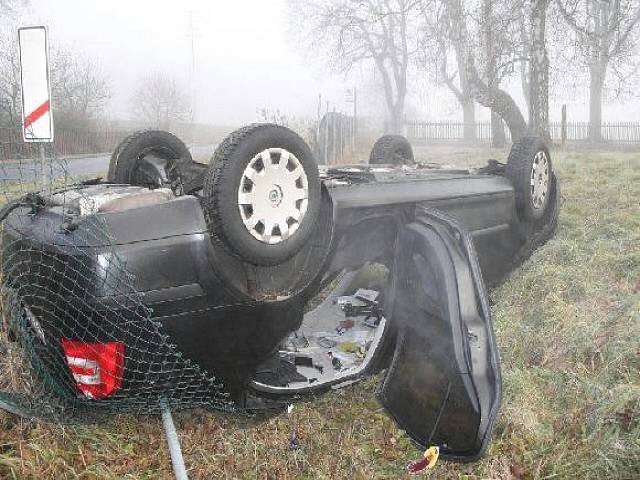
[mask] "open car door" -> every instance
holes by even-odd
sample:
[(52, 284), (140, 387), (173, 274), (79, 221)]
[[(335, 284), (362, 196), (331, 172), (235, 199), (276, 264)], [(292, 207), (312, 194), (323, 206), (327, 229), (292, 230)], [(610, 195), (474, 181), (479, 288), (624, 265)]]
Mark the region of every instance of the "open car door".
[(418, 205), (415, 222), (405, 226), (398, 234), (391, 287), (390, 320), (397, 333), (393, 359), (379, 392), (379, 400), (402, 429), (421, 447), (438, 446), (442, 456), (451, 460), (466, 462), (477, 460), (484, 452), (490, 439), (501, 401), (501, 383), (499, 361), (487, 297), (471, 235), (452, 218), (438, 211)]

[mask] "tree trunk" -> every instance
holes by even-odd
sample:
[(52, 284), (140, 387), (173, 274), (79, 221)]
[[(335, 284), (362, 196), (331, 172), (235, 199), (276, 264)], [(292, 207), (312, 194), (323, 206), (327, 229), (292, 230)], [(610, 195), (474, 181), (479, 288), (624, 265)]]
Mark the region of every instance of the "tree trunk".
[(530, 59), (530, 106), (529, 127), (532, 132), (543, 137), (546, 141), (550, 141), (549, 122), (549, 60), (546, 45), (546, 13), (548, 6), (548, 0), (531, 0), (533, 4), (531, 10), (531, 35), (532, 45)]
[(530, 64), (532, 45), (528, 23), (528, 22), (531, 17), (530, 10), (530, 6), (528, 2), (522, 1), (520, 5), (520, 34), (523, 47), (523, 58), (520, 62), (520, 77), (523, 96), (525, 101), (529, 118), (531, 114), (531, 101), (530, 96), (531, 92), (530, 77)]
[(392, 116), (390, 125), (392, 134), (401, 135), (403, 132), (403, 122), (404, 118), (403, 112), (396, 108), (392, 111)]
[(498, 114), (492, 111), (491, 116), (492, 145), (493, 148), (504, 148), (506, 141), (505, 133), (503, 124), (502, 120)]
[(527, 129), (527, 124), (519, 108), (516, 103), (510, 95), (502, 89), (495, 87), (491, 88), (482, 81), (474, 64), (473, 59), (469, 54), (466, 67), (469, 74), (470, 86), (470, 91), (476, 101), (486, 107), (503, 119), (510, 131), (512, 141), (514, 142), (520, 139), (525, 133)]
[(510, 130), (512, 141), (516, 141), (523, 136), (526, 131), (526, 122), (516, 103), (509, 94), (495, 85), (490, 86), (483, 81), (475, 65), (473, 53), (469, 47), (469, 36), (466, 26), (463, 6), (461, 0), (450, 0), (449, 7), (453, 30), (456, 34), (459, 54), (463, 61), (458, 64), (468, 83), (468, 94), (481, 105), (491, 109), (493, 113), (500, 116), (505, 122)]
[(463, 117), (463, 140), (468, 143), (472, 143), (477, 139), (475, 109), (475, 101), (471, 89), (470, 80), (466, 65), (468, 57), (468, 34), (464, 17), (464, 13), (462, 4), (460, 0), (452, 0), (446, 5), (449, 11), (447, 16), (451, 29), (451, 38), (449, 39), (453, 45), (458, 68), (459, 88), (455, 86), (452, 79), (448, 75), (446, 69), (447, 62), (446, 57), (446, 49), (442, 49), (445, 53), (442, 56), (442, 71), (445, 79), (445, 83), (456, 97), (462, 109)]
[(463, 49), (463, 45), (460, 41), (456, 41), (454, 45), (460, 83), (460, 89), (454, 92), (460, 103), (463, 111), (463, 124), (464, 122), (463, 135), (464, 141), (472, 144), (476, 139), (475, 101), (469, 93), (469, 81), (468, 76), (464, 67), (465, 61), (465, 52)]
[(602, 123), (602, 106), (603, 82), (601, 73), (598, 66), (595, 66), (590, 69), (590, 95), (589, 99), (590, 111), (590, 115), (589, 140), (593, 143), (598, 143), (602, 141), (601, 129)]
[[(494, 52), (494, 23), (493, 0), (483, 0), (483, 15), (482, 19), (483, 25), (483, 34), (486, 63), (484, 76), (487, 80), (487, 86), (490, 91), (494, 90), (499, 87), (499, 83), (497, 61), (497, 57)], [(501, 148), (504, 144), (504, 133), (499, 115), (492, 109), (491, 114), (491, 124), (492, 146)]]
[(401, 134), (404, 120), (404, 105), (406, 93), (406, 84), (402, 85), (396, 82), (397, 93), (394, 94), (391, 77), (384, 64), (382, 58), (377, 58), (376, 63), (377, 69), (382, 77), (386, 104), (389, 116), (389, 123), (390, 133), (395, 134)]
[(598, 143), (602, 141), (602, 135), (601, 131), (602, 121), (602, 105), (605, 74), (608, 64), (608, 56), (610, 48), (610, 38), (607, 31), (609, 24), (609, 17), (610, 13), (608, 4), (604, 2), (594, 2), (594, 29), (596, 36), (591, 60), (589, 65), (590, 81), (590, 94), (589, 98), (590, 116), (589, 140), (593, 143)]
[(466, 142), (473, 143), (476, 139), (475, 107), (474, 99), (468, 96), (461, 104), (463, 112), (463, 120), (464, 126), (463, 130), (464, 140)]

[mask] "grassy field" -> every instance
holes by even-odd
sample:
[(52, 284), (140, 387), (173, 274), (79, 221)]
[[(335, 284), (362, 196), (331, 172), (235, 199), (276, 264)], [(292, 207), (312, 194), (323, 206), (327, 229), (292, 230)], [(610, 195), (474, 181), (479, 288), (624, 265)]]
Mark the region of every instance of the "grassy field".
[[(640, 479), (640, 153), (592, 151), (555, 151), (554, 163), (561, 182), (563, 204), (558, 234), (491, 294), (502, 365), (505, 398), (493, 442), (484, 459), (473, 465), (439, 464), (427, 476), (440, 479), (504, 479), (563, 478), (572, 479)], [(338, 478), (361, 479), (403, 477), (406, 465), (420, 455), (382, 411), (373, 396), (379, 377), (364, 383), (296, 406), (291, 415), (267, 419), (232, 416), (199, 411), (175, 415), (191, 478), (257, 478), (261, 479)], [(170, 460), (159, 418), (115, 417), (106, 425), (66, 427), (22, 421), (4, 413), (0, 414), (0, 478), (171, 478)], [(441, 147), (418, 152), (424, 160), (471, 164), (488, 157), (503, 158), (502, 152), (463, 148)], [(291, 431), (296, 430), (302, 450), (289, 451), (287, 447)]]

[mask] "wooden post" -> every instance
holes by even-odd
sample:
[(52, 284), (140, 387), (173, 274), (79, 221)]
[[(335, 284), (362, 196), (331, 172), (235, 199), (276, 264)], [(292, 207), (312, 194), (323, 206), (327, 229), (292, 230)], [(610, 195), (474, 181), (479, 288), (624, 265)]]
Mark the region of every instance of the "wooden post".
[(325, 137), (324, 148), (324, 164), (328, 166), (329, 160), (329, 152), (328, 154), (329, 142), (329, 101), (326, 101), (325, 120), (325, 132), (324, 139)]
[(333, 109), (332, 122), (332, 129), (331, 127), (332, 137), (331, 141), (332, 147), (332, 159), (334, 164), (340, 163), (336, 161), (338, 156), (337, 153), (338, 152), (337, 145), (337, 129), (336, 114), (336, 108), (334, 105)]
[(567, 138), (567, 108), (566, 104), (562, 104), (561, 123), (561, 145), (565, 145)]
[(317, 120), (316, 129), (315, 147), (318, 157), (321, 151), (322, 134), (321, 130), (322, 108), (322, 96), (321, 92), (318, 96)]
[(353, 92), (353, 101), (354, 105), (353, 112), (352, 138), (352, 150), (355, 155), (357, 140), (357, 90), (354, 85)]

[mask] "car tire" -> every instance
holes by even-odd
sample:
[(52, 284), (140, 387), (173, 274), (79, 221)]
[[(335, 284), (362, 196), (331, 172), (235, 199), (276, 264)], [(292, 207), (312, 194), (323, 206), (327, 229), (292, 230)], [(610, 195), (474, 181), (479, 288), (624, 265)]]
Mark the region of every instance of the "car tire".
[(415, 164), (413, 150), (411, 144), (405, 137), (398, 135), (385, 135), (378, 139), (375, 143), (370, 153), (369, 164), (376, 165), (382, 164), (401, 165), (411, 165)]
[[(253, 124), (233, 132), (217, 148), (205, 176), (202, 199), (209, 231), (214, 241), (219, 239), (233, 255), (248, 263), (267, 266), (280, 264), (292, 257), (302, 248), (312, 234), (319, 212), (321, 200), (320, 183), (317, 164), (307, 144), (294, 132), (287, 128), (272, 124)], [(287, 162), (283, 165), (283, 159), (286, 154)]]
[(540, 137), (532, 136), (526, 136), (514, 143), (511, 149), (505, 171), (505, 175), (513, 184), (515, 191), (516, 208), (520, 217), (526, 221), (537, 221), (543, 218), (549, 205), (553, 175), (551, 156), (547, 145)]
[(169, 132), (156, 130), (144, 130), (133, 133), (122, 141), (111, 156), (107, 180), (113, 183), (119, 183), (156, 188), (164, 186), (172, 188), (176, 194), (182, 194), (186, 180), (193, 172), (195, 163), (186, 145), (177, 137)]

